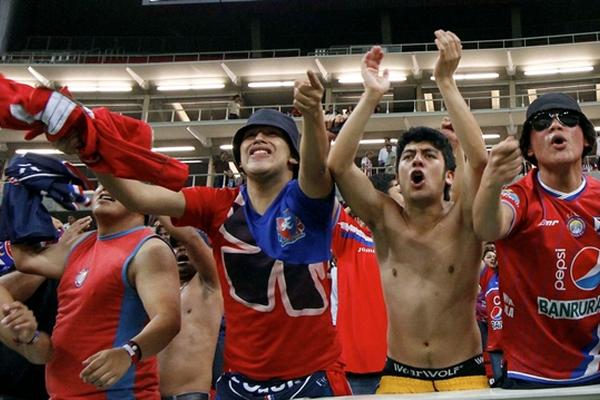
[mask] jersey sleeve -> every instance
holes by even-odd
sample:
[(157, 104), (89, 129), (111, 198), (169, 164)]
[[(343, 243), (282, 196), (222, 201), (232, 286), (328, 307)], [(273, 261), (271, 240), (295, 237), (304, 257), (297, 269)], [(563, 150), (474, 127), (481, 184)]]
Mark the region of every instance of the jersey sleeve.
[(179, 218), (172, 218), (172, 221), (175, 226), (192, 226), (200, 229), (210, 235), (218, 228), (219, 222), (224, 220), (228, 210), (238, 191), (237, 189), (218, 189), (207, 187), (188, 187), (181, 190), (185, 199), (185, 210), (183, 216)]
[(514, 184), (503, 189), (501, 193), (501, 204), (509, 208), (512, 213), (512, 218), (509, 231), (507, 235), (508, 236), (515, 231), (518, 226), (522, 225), (526, 217), (527, 204), (528, 202), (526, 192), (522, 186), (518, 184)]
[(333, 190), (326, 198), (314, 199), (309, 197), (300, 190), (298, 181), (294, 180), (290, 185), (286, 201), (293, 210), (295, 214), (299, 216), (305, 223), (309, 224), (316, 229), (327, 229), (331, 230), (335, 222), (334, 217), (337, 221), (337, 215), (334, 211), (335, 202), (335, 191)]

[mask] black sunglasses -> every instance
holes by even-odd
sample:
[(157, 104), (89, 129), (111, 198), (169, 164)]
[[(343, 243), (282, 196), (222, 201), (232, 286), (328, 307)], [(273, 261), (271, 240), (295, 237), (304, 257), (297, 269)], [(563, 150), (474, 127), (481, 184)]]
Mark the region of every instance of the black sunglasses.
[(549, 111), (543, 111), (536, 114), (530, 118), (529, 123), (536, 131), (542, 131), (548, 128), (552, 123), (553, 119), (557, 119), (563, 126), (572, 127), (576, 126), (580, 120), (580, 115), (576, 112), (568, 110), (553, 112)]

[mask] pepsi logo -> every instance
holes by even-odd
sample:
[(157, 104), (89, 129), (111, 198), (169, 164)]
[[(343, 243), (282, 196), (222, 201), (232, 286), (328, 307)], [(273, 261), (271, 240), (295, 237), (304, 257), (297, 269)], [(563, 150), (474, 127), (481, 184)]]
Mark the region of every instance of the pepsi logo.
[(593, 247), (585, 247), (576, 254), (571, 265), (571, 278), (574, 284), (580, 289), (588, 291), (595, 290), (600, 284), (600, 249)]
[(492, 309), (491, 313), (490, 311), (490, 318), (493, 320), (500, 320), (502, 316), (502, 308), (499, 306), (495, 306)]

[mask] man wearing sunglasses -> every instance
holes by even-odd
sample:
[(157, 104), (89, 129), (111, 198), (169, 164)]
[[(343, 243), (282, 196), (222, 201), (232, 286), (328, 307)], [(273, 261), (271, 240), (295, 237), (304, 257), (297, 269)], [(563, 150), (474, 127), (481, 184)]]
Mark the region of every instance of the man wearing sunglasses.
[[(562, 93), (550, 93), (539, 97), (528, 107), (520, 141), (511, 136), (492, 149), (474, 205), (474, 228), (484, 241), (496, 241), (500, 268), (500, 287), (504, 302), (502, 345), (506, 359), (504, 388), (537, 388), (600, 383), (600, 331), (600, 201), (600, 182), (582, 173), (582, 158), (592, 150), (596, 136), (593, 126), (574, 99)], [(536, 167), (520, 180), (509, 186), (521, 169), (521, 154)]]

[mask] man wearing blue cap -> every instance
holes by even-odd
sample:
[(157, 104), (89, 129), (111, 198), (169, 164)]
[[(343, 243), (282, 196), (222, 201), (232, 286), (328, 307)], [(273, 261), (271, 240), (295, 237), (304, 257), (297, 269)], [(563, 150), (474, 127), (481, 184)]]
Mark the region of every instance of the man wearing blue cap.
[[(506, 362), (506, 375), (503, 386), (507, 388), (539, 388), (600, 383), (600, 334), (600, 256), (600, 184), (595, 178), (583, 176), (581, 159), (592, 150), (595, 142), (595, 130), (574, 99), (563, 93), (550, 93), (541, 96), (529, 105), (519, 142), (512, 136), (492, 148), (474, 206), (474, 228), (485, 241), (496, 241), (500, 270), (499, 281), (504, 303), (502, 345)], [(521, 169), (521, 154), (536, 167), (521, 179), (510, 185)]]
[(117, 198), (129, 208), (146, 213), (176, 217), (175, 225), (192, 225), (205, 231), (211, 239), (223, 295), (227, 329), (225, 347), (225, 372), (217, 382), (217, 399), (316, 397), (351, 394), (339, 361), (340, 349), (331, 319), (329, 303), (330, 282), (327, 273), (332, 231), (336, 219), (334, 215), (335, 203), (332, 179), (325, 163), (328, 146), (321, 103), (323, 88), (316, 75), (309, 71), (307, 82), (296, 82), (294, 93), (294, 106), (303, 113), (304, 131), (301, 142), (294, 120), (279, 112), (267, 109), (256, 111), (233, 137), (233, 156), (246, 176), (246, 183), (239, 188), (218, 189), (203, 187), (187, 188), (179, 192), (100, 174), (101, 180)]

